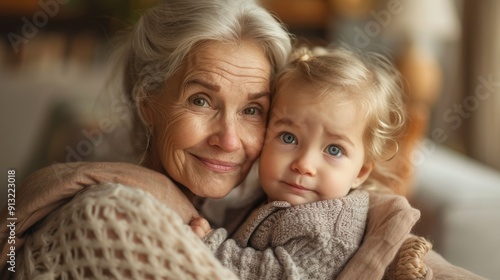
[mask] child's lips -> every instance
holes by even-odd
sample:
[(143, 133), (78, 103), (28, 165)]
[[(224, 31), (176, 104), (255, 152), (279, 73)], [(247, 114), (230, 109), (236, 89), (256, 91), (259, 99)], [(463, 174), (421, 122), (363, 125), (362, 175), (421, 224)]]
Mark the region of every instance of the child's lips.
[(283, 183), (295, 189), (302, 191), (309, 191), (311, 190), (301, 185), (293, 183), (285, 182), (283, 180)]

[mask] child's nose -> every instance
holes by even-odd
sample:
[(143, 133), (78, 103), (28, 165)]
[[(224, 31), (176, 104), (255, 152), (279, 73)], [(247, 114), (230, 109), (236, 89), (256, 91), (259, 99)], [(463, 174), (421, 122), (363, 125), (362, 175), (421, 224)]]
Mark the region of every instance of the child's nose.
[(306, 151), (302, 153), (292, 162), (291, 167), (292, 170), (302, 175), (315, 176), (317, 171), (316, 167), (317, 161), (317, 159), (315, 159), (314, 153), (310, 151)]

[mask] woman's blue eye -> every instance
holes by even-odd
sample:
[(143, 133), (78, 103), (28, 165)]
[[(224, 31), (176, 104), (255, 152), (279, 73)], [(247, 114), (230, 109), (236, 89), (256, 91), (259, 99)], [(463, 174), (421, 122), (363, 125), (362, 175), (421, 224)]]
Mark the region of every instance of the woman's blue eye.
[(293, 134), (285, 132), (280, 135), (281, 142), (282, 141), (287, 144), (294, 144), (298, 141), (296, 141), (296, 137)]
[(326, 148), (326, 152), (331, 155), (337, 157), (339, 157), (343, 155), (343, 153), (342, 149), (335, 145), (330, 145)]
[(207, 105), (207, 103), (206, 99), (199, 97), (192, 100), (192, 101), (194, 105), (202, 107)]
[(257, 108), (253, 107), (249, 107), (251, 108), (246, 108), (244, 111), (245, 114), (249, 115), (253, 115), (257, 114)]

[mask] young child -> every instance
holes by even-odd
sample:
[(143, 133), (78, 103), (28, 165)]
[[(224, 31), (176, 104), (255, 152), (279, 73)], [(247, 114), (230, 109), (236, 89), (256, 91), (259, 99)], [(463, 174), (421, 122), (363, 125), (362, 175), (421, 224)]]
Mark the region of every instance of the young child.
[(227, 239), (227, 232), (223, 229), (211, 230), (206, 220), (196, 220), (190, 225), (200, 237), (204, 237), (205, 242), (224, 265), (232, 270), (242, 279), (331, 279), (335, 277), (358, 248), (364, 233), (368, 208), (368, 194), (365, 190), (377, 185), (373, 175), (383, 173), (378, 163), (390, 159), (397, 151), (397, 142), (403, 127), (405, 114), (398, 74), (387, 60), (375, 55), (361, 55), (343, 48), (329, 49), (318, 48), (311, 51), (304, 49), (298, 50), (293, 60), (277, 76), (274, 83), (274, 97), (264, 145), (259, 162), (260, 184), (267, 196), (267, 203), (253, 211), (231, 239)]

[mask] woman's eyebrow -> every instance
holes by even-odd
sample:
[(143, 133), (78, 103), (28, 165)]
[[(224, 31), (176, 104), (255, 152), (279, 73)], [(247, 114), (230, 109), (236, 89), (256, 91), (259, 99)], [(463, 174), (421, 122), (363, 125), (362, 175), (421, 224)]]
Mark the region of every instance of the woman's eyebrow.
[[(185, 84), (185, 88), (190, 86), (197, 85), (201, 86), (208, 89), (212, 91), (219, 92), (221, 88), (220, 86), (200, 79), (190, 79), (192, 80), (188, 80)], [(248, 99), (249, 100), (256, 100), (262, 97), (271, 95), (270, 94), (269, 90), (264, 92), (250, 93)]]
[(259, 99), (263, 97), (270, 96), (270, 92), (258, 92), (256, 93), (250, 93), (248, 99), (249, 100), (251, 101)]
[[(191, 79), (186, 82), (184, 88), (186, 88), (190, 86), (198, 85), (208, 89), (212, 91), (219, 92), (221, 88), (220, 86), (200, 79)], [(263, 92), (250, 93), (247, 99), (251, 101), (259, 99), (263, 97), (270, 96), (270, 92), (268, 91)]]
[(188, 87), (194, 85), (199, 85), (213, 91), (219, 92), (220, 90), (220, 86), (217, 85), (203, 80), (197, 79), (191, 79), (193, 80), (188, 80), (185, 85), (185, 87)]

